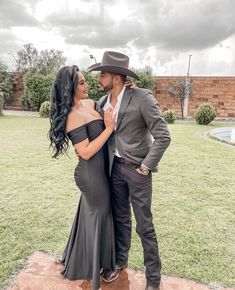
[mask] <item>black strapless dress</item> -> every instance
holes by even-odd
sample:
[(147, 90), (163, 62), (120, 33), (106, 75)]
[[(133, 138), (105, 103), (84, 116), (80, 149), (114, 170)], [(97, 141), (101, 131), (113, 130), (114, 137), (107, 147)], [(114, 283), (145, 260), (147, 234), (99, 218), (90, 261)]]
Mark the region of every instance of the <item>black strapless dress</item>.
[[(81, 158), (75, 170), (75, 181), (81, 192), (80, 200), (71, 231), (64, 253), (61, 260), (64, 265), (64, 269), (62, 273), (65, 277), (71, 280), (83, 279), (88, 280), (92, 280), (92, 290), (98, 290), (100, 287), (100, 268), (114, 270), (115, 266), (115, 245), (113, 224), (111, 208), (110, 191), (108, 181), (108, 154), (106, 144), (89, 160), (85, 160)], [(88, 138), (90, 142), (96, 138), (104, 129), (103, 120), (94, 120), (69, 132), (68, 135), (74, 145)]]

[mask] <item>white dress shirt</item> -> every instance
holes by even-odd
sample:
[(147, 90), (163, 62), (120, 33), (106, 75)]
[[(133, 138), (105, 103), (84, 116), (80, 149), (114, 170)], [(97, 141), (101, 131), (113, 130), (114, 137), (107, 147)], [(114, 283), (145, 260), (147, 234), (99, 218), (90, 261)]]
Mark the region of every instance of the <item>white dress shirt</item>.
[[(117, 102), (115, 106), (114, 107), (112, 106), (110, 101), (111, 95), (109, 94), (106, 102), (103, 108), (104, 111), (108, 110), (110, 108), (114, 109), (113, 110), (113, 114), (117, 116), (115, 118), (117, 123), (119, 109), (120, 109), (121, 102), (125, 91), (125, 86), (124, 86), (120, 93), (117, 97)], [(119, 153), (118, 152), (117, 148), (116, 147), (115, 156), (121, 157)], [(115, 131), (116, 129), (116, 124), (115, 126)]]

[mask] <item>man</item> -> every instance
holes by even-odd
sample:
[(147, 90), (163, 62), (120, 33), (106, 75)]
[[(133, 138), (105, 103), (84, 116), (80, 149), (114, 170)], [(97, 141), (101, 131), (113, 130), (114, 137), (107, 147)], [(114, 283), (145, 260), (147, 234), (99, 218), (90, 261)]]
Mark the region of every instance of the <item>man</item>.
[(125, 87), (126, 75), (138, 79), (138, 77), (135, 73), (128, 69), (129, 63), (129, 57), (121, 53), (108, 51), (103, 54), (102, 62), (91, 66), (87, 71), (100, 71), (99, 81), (101, 90), (108, 93), (108, 94), (100, 99), (97, 105), (97, 109), (102, 115), (108, 108), (112, 107), (117, 120), (115, 131), (108, 141), (110, 168), (110, 176), (112, 195), (112, 205), (115, 230), (116, 248), (116, 272), (105, 272), (103, 277), (104, 281), (109, 282), (113, 281), (117, 276), (119, 271), (127, 267), (128, 255), (131, 243), (131, 218), (130, 203), (132, 205), (137, 225), (136, 230), (141, 239), (144, 256), (144, 262), (146, 269), (146, 278), (147, 282), (145, 290), (155, 290), (159, 289), (161, 274), (161, 263), (158, 251), (157, 239), (152, 221), (151, 205), (152, 191), (152, 172), (155, 172), (159, 162), (170, 143), (170, 135), (155, 98), (149, 90), (137, 88)]

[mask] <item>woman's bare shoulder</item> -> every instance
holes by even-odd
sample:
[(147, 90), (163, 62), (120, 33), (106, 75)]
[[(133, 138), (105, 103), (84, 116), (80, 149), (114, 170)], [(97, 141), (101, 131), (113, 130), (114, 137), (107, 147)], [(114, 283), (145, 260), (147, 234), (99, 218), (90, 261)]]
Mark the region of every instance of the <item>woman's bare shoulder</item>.
[(68, 132), (85, 124), (85, 116), (78, 110), (73, 110), (68, 114), (66, 122), (66, 132)]
[(94, 100), (90, 99), (83, 99), (82, 98), (81, 103), (85, 105), (89, 105), (93, 107), (94, 105)]

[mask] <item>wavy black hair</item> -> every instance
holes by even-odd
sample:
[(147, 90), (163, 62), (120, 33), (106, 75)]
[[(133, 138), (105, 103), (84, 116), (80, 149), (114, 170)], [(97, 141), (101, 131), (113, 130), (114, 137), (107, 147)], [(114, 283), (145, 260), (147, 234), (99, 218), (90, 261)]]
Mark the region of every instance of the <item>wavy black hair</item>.
[(66, 122), (67, 116), (71, 109), (74, 104), (74, 95), (76, 88), (78, 84), (78, 74), (79, 68), (74, 65), (72, 66), (66, 66), (61, 68), (56, 76), (53, 84), (51, 90), (51, 104), (50, 123), (50, 127), (48, 135), (50, 142), (50, 146), (53, 150), (53, 158), (57, 158), (61, 154), (67, 154), (69, 147), (69, 139), (66, 133)]

